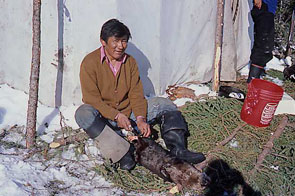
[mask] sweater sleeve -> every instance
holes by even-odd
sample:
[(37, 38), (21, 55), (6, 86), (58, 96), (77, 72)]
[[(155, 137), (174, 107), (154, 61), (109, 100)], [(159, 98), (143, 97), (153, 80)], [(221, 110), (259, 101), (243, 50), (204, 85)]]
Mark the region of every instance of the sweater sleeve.
[(82, 99), (84, 103), (89, 104), (91, 105), (101, 113), (101, 115), (108, 119), (113, 120), (115, 119), (115, 117), (119, 112), (119, 111), (108, 105), (102, 100), (101, 93), (99, 88), (97, 84), (97, 75), (94, 68), (95, 67), (95, 63), (93, 61), (89, 60), (85, 57), (81, 64), (80, 71), (80, 80), (82, 92)]
[(131, 70), (130, 68), (131, 74), (131, 85), (130, 90), (128, 94), (128, 98), (129, 97), (132, 110), (135, 116), (136, 117), (141, 116), (145, 118), (146, 118), (147, 114), (147, 102), (144, 96), (143, 87), (142, 83), (140, 79), (137, 63), (136, 63), (135, 59), (134, 59), (131, 65)]

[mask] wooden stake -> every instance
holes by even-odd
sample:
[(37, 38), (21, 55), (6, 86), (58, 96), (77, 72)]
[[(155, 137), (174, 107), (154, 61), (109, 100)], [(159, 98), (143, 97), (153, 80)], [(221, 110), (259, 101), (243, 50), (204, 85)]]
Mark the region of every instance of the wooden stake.
[(215, 48), (214, 61), (213, 66), (214, 70), (212, 90), (216, 92), (218, 91), (219, 86), (220, 74), (221, 58), (222, 50), (223, 32), (224, 13), (224, 0), (218, 0), (217, 15), (216, 35), (215, 38)]
[(40, 51), (41, 51), (40, 47), (41, 39), (40, 41), (41, 29), (41, 23), (40, 19), (41, 11), (41, 0), (33, 0), (33, 5), (32, 28), (32, 32), (33, 36), (32, 41), (32, 58), (31, 65), (30, 84), (29, 95), (27, 115), (26, 134), (26, 147), (29, 148), (33, 147), (35, 143), (36, 127), (36, 118), (38, 99), (39, 74), (40, 64)]

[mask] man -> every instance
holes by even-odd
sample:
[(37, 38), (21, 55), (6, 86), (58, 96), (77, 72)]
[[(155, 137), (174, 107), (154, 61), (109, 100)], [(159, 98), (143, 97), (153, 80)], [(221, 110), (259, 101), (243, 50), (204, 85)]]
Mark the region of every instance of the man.
[(250, 59), (251, 63), (247, 83), (250, 83), (253, 78), (259, 78), (265, 73), (264, 69), (267, 62), (271, 60), (273, 56), (272, 51), (274, 47), (274, 17), (276, 10), (277, 4), (277, 0), (254, 0), (254, 5), (251, 11), (251, 15), (253, 19), (254, 23), (254, 44), (251, 53)]
[(134, 160), (132, 147), (122, 136), (121, 128), (131, 132), (134, 128), (144, 137), (150, 137), (151, 131), (149, 123), (161, 122), (161, 135), (171, 153), (181, 159), (194, 163), (198, 163), (206, 159), (202, 153), (196, 153), (188, 151), (186, 147), (186, 139), (188, 132), (184, 119), (176, 107), (170, 100), (163, 98), (152, 98), (147, 101), (144, 96), (143, 91), (143, 87), (141, 82), (137, 65), (135, 59), (131, 56), (125, 53), (128, 41), (131, 36), (130, 32), (127, 26), (115, 19), (112, 19), (103, 24), (100, 35), (100, 39), (102, 46), (89, 54), (83, 59), (80, 69), (80, 80), (84, 104), (79, 107), (75, 114), (75, 118), (78, 125), (85, 130), (88, 135), (93, 139), (99, 148), (103, 156), (113, 162), (120, 162), (120, 169), (129, 170), (134, 168), (136, 164)]

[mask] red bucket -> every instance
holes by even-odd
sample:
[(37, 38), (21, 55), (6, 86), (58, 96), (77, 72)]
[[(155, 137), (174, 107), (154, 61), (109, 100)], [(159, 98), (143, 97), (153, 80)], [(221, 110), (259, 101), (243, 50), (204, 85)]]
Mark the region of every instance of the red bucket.
[(248, 92), (241, 111), (240, 116), (242, 120), (251, 125), (258, 127), (265, 127), (269, 125), (274, 115), (276, 109), (283, 95), (283, 89), (279, 86), (271, 82), (265, 80), (257, 79), (253, 79), (248, 86)]

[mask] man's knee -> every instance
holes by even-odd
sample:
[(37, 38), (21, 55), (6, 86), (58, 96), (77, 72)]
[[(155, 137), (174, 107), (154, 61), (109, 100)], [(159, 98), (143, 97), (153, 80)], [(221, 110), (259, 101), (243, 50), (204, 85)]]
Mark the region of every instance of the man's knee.
[(94, 121), (96, 117), (99, 113), (94, 107), (88, 104), (84, 104), (79, 107), (78, 108), (75, 113), (75, 119), (80, 128), (86, 129), (91, 126)]
[(170, 100), (166, 98), (160, 97), (153, 97), (148, 99), (148, 119), (149, 121), (153, 121), (155, 119), (162, 113), (166, 111), (176, 111), (178, 110), (176, 105)]
[(176, 108), (176, 105), (170, 100), (166, 98), (162, 97), (153, 97), (151, 98), (150, 98), (147, 100), (149, 105), (168, 105), (172, 107)]

